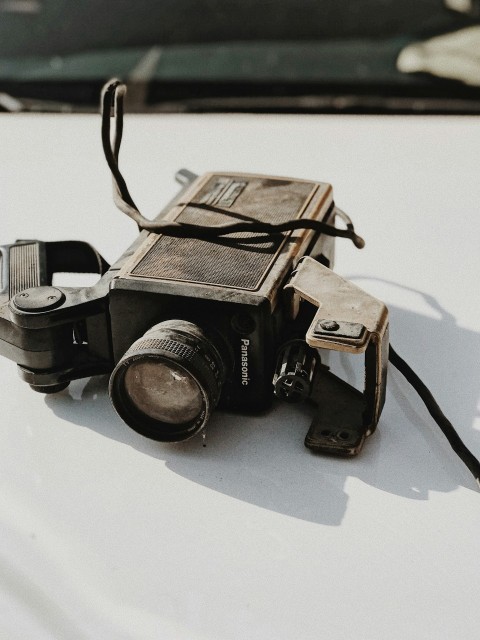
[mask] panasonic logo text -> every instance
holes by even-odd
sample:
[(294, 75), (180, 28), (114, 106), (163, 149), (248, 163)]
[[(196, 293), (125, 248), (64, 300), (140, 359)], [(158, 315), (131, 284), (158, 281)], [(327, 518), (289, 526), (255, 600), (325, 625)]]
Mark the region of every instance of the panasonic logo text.
[(243, 386), (247, 386), (250, 382), (249, 373), (249, 354), (248, 349), (250, 342), (248, 339), (241, 338), (241, 361), (240, 359), (241, 366), (241, 381)]

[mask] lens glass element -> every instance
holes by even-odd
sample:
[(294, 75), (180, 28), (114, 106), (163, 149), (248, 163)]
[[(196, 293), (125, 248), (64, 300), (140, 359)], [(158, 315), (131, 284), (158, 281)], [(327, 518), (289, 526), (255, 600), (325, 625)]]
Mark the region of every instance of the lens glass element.
[(201, 390), (193, 377), (184, 369), (171, 362), (165, 362), (159, 359), (141, 359), (130, 364), (125, 373), (124, 384), (131, 401), (140, 411), (153, 419), (172, 424), (182, 424), (195, 419), (201, 411), (203, 402)]

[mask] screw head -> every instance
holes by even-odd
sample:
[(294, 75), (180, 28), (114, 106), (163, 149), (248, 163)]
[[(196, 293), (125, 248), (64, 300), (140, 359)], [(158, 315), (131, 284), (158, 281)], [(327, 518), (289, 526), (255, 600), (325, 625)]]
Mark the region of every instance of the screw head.
[(328, 331), (336, 331), (339, 329), (339, 325), (336, 321), (332, 320), (326, 320), (322, 322), (321, 321), (320, 325), (323, 330)]

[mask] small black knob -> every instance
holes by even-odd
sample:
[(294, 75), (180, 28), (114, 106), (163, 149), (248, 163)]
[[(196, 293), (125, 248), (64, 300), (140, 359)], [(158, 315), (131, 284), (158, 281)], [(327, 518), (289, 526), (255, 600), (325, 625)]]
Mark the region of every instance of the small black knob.
[(61, 305), (65, 300), (65, 296), (63, 292), (55, 287), (49, 286), (38, 286), (21, 291), (14, 297), (13, 302), (16, 308), (22, 311), (31, 312), (37, 312), (51, 310)]
[(284, 344), (279, 351), (273, 382), (275, 395), (281, 399), (293, 403), (299, 402), (308, 398), (311, 392), (312, 384), (316, 366), (319, 359), (318, 353), (308, 346), (303, 339), (295, 339)]

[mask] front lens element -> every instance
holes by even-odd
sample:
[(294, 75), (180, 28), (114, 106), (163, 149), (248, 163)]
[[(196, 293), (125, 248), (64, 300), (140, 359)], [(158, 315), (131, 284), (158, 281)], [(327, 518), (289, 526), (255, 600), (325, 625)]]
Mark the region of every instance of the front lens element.
[(124, 382), (125, 390), (133, 404), (142, 412), (153, 419), (173, 424), (179, 424), (191, 421), (201, 412), (203, 400), (200, 387), (187, 371), (172, 363), (167, 363), (156, 360), (146, 360), (132, 363), (125, 372)]
[(168, 442), (184, 440), (193, 436), (203, 428), (218, 402), (225, 375), (225, 367), (216, 347), (199, 327), (187, 321), (171, 320), (157, 324), (141, 338), (137, 340), (121, 359), (112, 374), (109, 388), (111, 399), (116, 410), (126, 423), (141, 434), (156, 440)]

